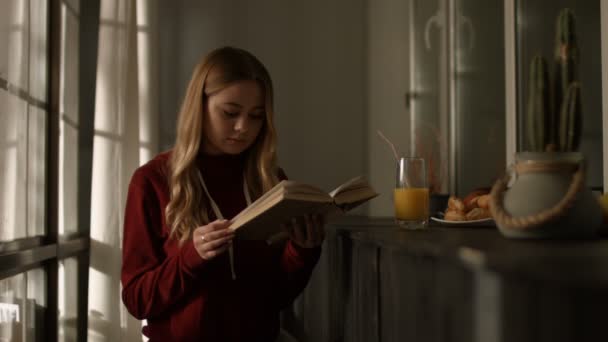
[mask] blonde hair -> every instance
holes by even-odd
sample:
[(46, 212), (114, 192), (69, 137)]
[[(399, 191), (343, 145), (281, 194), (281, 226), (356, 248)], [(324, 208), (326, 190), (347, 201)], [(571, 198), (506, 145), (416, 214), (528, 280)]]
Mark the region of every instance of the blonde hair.
[(179, 114), (176, 141), (169, 160), (168, 178), (170, 195), (170, 200), (165, 210), (165, 217), (171, 231), (170, 236), (176, 238), (181, 244), (189, 238), (196, 227), (209, 223), (208, 211), (210, 204), (204, 193), (197, 174), (196, 158), (201, 148), (203, 129), (203, 115), (208, 97), (236, 81), (251, 80), (257, 81), (263, 91), (265, 99), (265, 121), (253, 145), (246, 151), (245, 176), (253, 201), (278, 183), (278, 169), (276, 163), (276, 131), (273, 120), (273, 94), (272, 83), (268, 72), (261, 62), (246, 50), (230, 47), (224, 47), (213, 51), (200, 61), (193, 71)]

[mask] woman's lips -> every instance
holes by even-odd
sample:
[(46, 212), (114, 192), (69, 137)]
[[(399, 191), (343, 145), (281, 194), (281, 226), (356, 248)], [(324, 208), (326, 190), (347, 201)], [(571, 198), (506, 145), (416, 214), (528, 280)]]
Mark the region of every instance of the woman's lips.
[(245, 142), (247, 140), (242, 139), (228, 138), (227, 141), (231, 143), (240, 144)]

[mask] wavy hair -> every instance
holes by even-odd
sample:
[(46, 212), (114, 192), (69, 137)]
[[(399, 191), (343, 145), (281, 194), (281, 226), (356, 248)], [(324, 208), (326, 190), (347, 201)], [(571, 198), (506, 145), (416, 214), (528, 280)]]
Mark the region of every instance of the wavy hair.
[(258, 82), (263, 91), (265, 100), (265, 121), (254, 143), (246, 150), (245, 175), (253, 201), (278, 183), (276, 153), (276, 131), (273, 119), (273, 90), (270, 75), (261, 62), (248, 51), (232, 47), (223, 47), (213, 51), (201, 60), (195, 68), (188, 86), (178, 117), (176, 140), (169, 161), (168, 180), (170, 195), (170, 200), (165, 210), (165, 217), (171, 231), (170, 236), (177, 239), (181, 245), (189, 238), (196, 227), (209, 223), (208, 210), (210, 206), (198, 178), (196, 160), (202, 146), (205, 105), (209, 96), (221, 90), (236, 81), (251, 80)]

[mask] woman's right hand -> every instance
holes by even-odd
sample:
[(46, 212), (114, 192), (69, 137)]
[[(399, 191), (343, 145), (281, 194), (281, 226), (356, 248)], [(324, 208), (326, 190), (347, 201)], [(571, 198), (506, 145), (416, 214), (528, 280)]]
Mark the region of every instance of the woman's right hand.
[(232, 239), (234, 238), (234, 232), (228, 229), (230, 222), (227, 220), (217, 220), (195, 229), (192, 237), (194, 246), (201, 258), (209, 260), (226, 251), (232, 243)]

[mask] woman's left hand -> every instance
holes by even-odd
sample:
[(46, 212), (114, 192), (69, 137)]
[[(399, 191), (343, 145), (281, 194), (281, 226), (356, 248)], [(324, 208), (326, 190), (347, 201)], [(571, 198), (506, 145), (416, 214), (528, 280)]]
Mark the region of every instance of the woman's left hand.
[(285, 224), (283, 228), (287, 231), (291, 240), (300, 247), (307, 248), (319, 247), (323, 243), (325, 236), (325, 230), (324, 226), (325, 222), (325, 216), (318, 214), (309, 214), (298, 218), (293, 218), (291, 222), (287, 224)]

